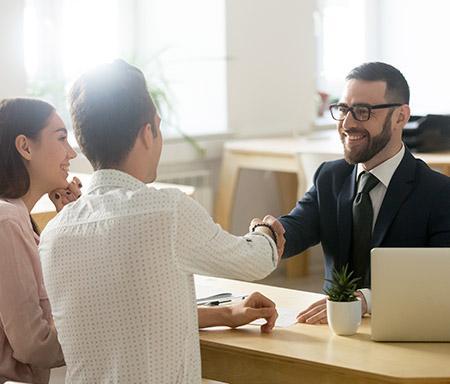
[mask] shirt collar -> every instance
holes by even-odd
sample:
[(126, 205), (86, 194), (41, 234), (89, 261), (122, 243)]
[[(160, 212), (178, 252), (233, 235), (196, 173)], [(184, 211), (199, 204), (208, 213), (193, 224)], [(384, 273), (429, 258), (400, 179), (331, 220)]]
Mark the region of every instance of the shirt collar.
[(101, 169), (103, 170), (98, 170), (93, 173), (92, 177), (87, 193), (91, 193), (93, 191), (98, 188), (105, 187), (120, 187), (128, 189), (135, 190), (142, 188), (146, 184), (141, 181), (137, 179), (129, 174), (118, 170), (110, 169)]
[[(392, 157), (377, 166), (369, 171), (371, 173), (378, 178), (383, 185), (384, 185), (387, 189), (394, 173), (399, 165), (404, 155), (405, 151), (405, 147), (402, 142), (402, 147), (399, 152)], [(360, 164), (359, 162), (357, 170), (357, 181), (361, 173), (365, 171), (361, 162)]]

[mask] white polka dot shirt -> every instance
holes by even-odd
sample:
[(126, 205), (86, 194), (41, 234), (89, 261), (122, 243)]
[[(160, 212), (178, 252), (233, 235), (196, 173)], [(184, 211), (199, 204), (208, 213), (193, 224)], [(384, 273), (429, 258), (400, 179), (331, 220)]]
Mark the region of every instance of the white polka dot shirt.
[(89, 189), (77, 202), (67, 205), (47, 226), (41, 235), (40, 250), (44, 277), (67, 367), (66, 383), (158, 383), (200, 383), (201, 376), (197, 312), (193, 273), (246, 280), (261, 279), (275, 268), (276, 250), (274, 242), (263, 234), (249, 234), (243, 237), (236, 237), (222, 230), (199, 204), (176, 189), (157, 190), (120, 171), (102, 170), (94, 173)]

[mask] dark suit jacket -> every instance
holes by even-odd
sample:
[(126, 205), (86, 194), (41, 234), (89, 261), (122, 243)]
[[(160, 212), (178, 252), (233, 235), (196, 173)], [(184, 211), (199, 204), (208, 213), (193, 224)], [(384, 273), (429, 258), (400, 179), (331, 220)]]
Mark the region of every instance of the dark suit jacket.
[[(450, 247), (450, 178), (431, 170), (423, 161), (414, 158), (407, 149), (403, 158), (391, 180), (378, 215), (373, 234), (372, 247)], [(321, 241), (325, 257), (325, 278), (330, 279), (334, 267), (338, 268), (350, 262), (352, 223), (352, 204), (355, 194), (355, 189), (357, 166), (348, 164), (344, 159), (323, 163), (317, 170), (314, 177), (314, 185), (296, 205), (289, 215), (283, 216), (279, 219), (285, 229), (286, 245), (283, 258), (291, 257)]]

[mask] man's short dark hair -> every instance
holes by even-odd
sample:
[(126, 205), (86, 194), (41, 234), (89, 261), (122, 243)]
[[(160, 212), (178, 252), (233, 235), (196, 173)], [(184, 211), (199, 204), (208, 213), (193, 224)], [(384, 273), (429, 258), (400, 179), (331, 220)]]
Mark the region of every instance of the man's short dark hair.
[(147, 123), (151, 124), (153, 136), (157, 137), (157, 129), (154, 125), (156, 109), (148, 91), (143, 73), (137, 68), (121, 60), (117, 60), (112, 63), (106, 64), (82, 75), (74, 84), (69, 95), (70, 111), (76, 138), (82, 151), (95, 169), (111, 168), (121, 164), (125, 159), (134, 144), (140, 129)]
[(347, 75), (346, 80), (353, 80), (351, 79), (370, 81), (382, 81), (386, 82), (386, 90), (385, 97), (388, 102), (393, 103), (409, 104), (410, 94), (408, 83), (402, 73), (394, 67), (388, 64), (380, 62), (367, 62), (351, 70), (351, 72)]

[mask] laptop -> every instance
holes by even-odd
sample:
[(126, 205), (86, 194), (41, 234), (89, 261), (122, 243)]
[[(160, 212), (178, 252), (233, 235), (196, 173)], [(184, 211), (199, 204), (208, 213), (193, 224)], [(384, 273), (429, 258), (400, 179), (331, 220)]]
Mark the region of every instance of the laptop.
[(405, 341), (450, 342), (450, 248), (374, 248), (371, 253), (372, 313), (371, 323), (372, 339), (376, 341)]

